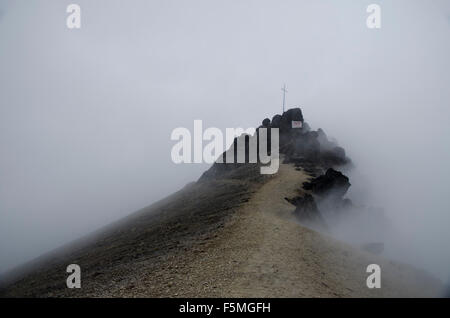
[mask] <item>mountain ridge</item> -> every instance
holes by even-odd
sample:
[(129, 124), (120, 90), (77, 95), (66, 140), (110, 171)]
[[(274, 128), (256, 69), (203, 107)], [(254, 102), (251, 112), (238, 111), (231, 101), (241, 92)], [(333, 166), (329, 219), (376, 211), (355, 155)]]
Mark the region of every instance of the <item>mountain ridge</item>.
[[(350, 184), (337, 173), (328, 173), (329, 169), (352, 164), (344, 149), (329, 140), (322, 129), (313, 132), (304, 120), (301, 109), (297, 108), (264, 120), (260, 128), (278, 128), (280, 132), (281, 167), (275, 175), (260, 175), (259, 164), (215, 163), (195, 182), (162, 200), (92, 234), (42, 257), (36, 262), (21, 267), (0, 292), (0, 297), (267, 297), (360, 297), (437, 296), (442, 288), (440, 282), (424, 272), (407, 265), (398, 264), (336, 240), (313, 226), (322, 225), (310, 217), (323, 212), (305, 207), (299, 197), (321, 203), (323, 193), (332, 193), (331, 208), (344, 214), (351, 204), (344, 196)], [(383, 287), (379, 289), (367, 289), (365, 268), (372, 262), (379, 263), (383, 269)], [(68, 289), (66, 285), (66, 266), (73, 263), (81, 265), (82, 289)], [(301, 129), (291, 127), (293, 121), (302, 122)], [(344, 190), (336, 188), (336, 184), (342, 185)]]

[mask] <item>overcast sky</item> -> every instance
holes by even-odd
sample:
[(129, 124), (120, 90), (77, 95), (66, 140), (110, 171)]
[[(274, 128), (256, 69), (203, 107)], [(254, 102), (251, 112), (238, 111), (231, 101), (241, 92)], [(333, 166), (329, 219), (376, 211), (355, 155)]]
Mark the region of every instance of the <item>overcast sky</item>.
[[(393, 220), (415, 248), (412, 261), (446, 279), (450, 273), (449, 231), (450, 129), (450, 64), (450, 3), (446, 1), (321, 1), (177, 0), (15, 1), (0, 0), (0, 271), (36, 256), (145, 206), (198, 178), (207, 165), (175, 165), (170, 158), (172, 129), (181, 126), (192, 129), (194, 119), (202, 119), (205, 127), (247, 127), (259, 125), (261, 120), (281, 111), (281, 87), (285, 81), (288, 87), (287, 105), (302, 107), (306, 121), (314, 128), (321, 127), (347, 150), (368, 184), (353, 183), (353, 196), (362, 185), (372, 190), (367, 199), (385, 207)], [(66, 27), (66, 6), (74, 2), (82, 6), (81, 29), (72, 31)], [(371, 3), (381, 4), (382, 29), (368, 29), (366, 8)]]

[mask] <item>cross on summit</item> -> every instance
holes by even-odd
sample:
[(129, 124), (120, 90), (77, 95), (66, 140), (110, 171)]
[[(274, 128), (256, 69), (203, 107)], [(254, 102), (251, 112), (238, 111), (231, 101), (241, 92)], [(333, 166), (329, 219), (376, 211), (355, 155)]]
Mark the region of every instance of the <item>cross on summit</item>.
[(284, 85), (281, 89), (283, 92), (283, 106), (282, 104), (283, 114), (285, 110), (285, 102), (286, 94), (288, 91), (286, 87), (286, 84), (284, 84)]

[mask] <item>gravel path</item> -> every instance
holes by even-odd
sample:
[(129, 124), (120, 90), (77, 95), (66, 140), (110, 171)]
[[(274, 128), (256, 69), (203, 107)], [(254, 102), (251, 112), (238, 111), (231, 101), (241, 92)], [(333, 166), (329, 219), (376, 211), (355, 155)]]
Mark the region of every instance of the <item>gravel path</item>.
[[(375, 256), (300, 225), (292, 216), (294, 207), (283, 198), (301, 194), (301, 185), (310, 177), (305, 172), (296, 170), (292, 165), (282, 164), (278, 173), (268, 179), (255, 177), (255, 182), (246, 182), (242, 176), (194, 184), (150, 207), (133, 214), (129, 217), (94, 234), (37, 260), (33, 266), (25, 266), (29, 274), (4, 290), (1, 296), (116, 297), (354, 297), (437, 296), (441, 289), (441, 284), (422, 271)], [(81, 264), (82, 270), (82, 288), (78, 290), (65, 288), (65, 267), (71, 263)], [(381, 289), (370, 289), (366, 288), (367, 266), (373, 263), (381, 266)]]
[[(279, 173), (266, 182), (232, 218), (214, 239), (210, 240), (201, 248), (195, 250), (180, 262), (175, 261), (159, 273), (162, 278), (170, 277), (167, 286), (161, 279), (152, 290), (160, 290), (155, 294), (150, 292), (149, 296), (212, 297), (392, 297), (435, 296), (440, 292), (441, 284), (421, 271), (377, 257), (344, 244), (302, 226), (292, 217), (293, 206), (283, 198), (299, 194), (302, 183), (307, 180), (308, 175), (300, 171), (296, 171), (292, 165), (281, 165)], [(366, 285), (366, 267), (373, 263), (380, 264), (382, 272), (382, 289), (368, 289)], [(134, 296), (147, 295), (145, 287), (152, 284), (153, 273), (141, 283), (140, 292)]]

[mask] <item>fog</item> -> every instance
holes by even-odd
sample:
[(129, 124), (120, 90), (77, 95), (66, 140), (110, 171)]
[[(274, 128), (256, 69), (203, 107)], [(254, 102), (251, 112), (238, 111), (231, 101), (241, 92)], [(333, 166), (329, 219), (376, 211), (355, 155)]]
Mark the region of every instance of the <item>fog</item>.
[[(171, 131), (177, 127), (193, 128), (193, 120), (202, 119), (204, 127), (247, 127), (259, 125), (262, 119), (281, 112), (281, 85), (288, 83), (287, 106), (301, 106), (306, 120), (314, 129), (321, 127), (344, 147), (356, 166), (350, 181), (352, 185), (349, 195), (353, 200), (384, 207), (393, 226), (407, 243), (402, 259), (426, 269), (446, 281), (450, 273), (449, 226), (450, 134), (450, 92), (448, 85), (450, 78), (450, 3), (446, 1), (260, 1), (180, 1), (111, 1), (73, 1), (81, 6), (81, 29), (68, 29), (66, 7), (72, 1), (10, 1), (0, 0), (0, 272), (6, 270), (122, 217), (167, 195), (198, 178), (208, 166), (199, 164), (175, 165), (171, 159)], [(373, 2), (381, 5), (381, 29), (368, 29), (366, 7)]]

